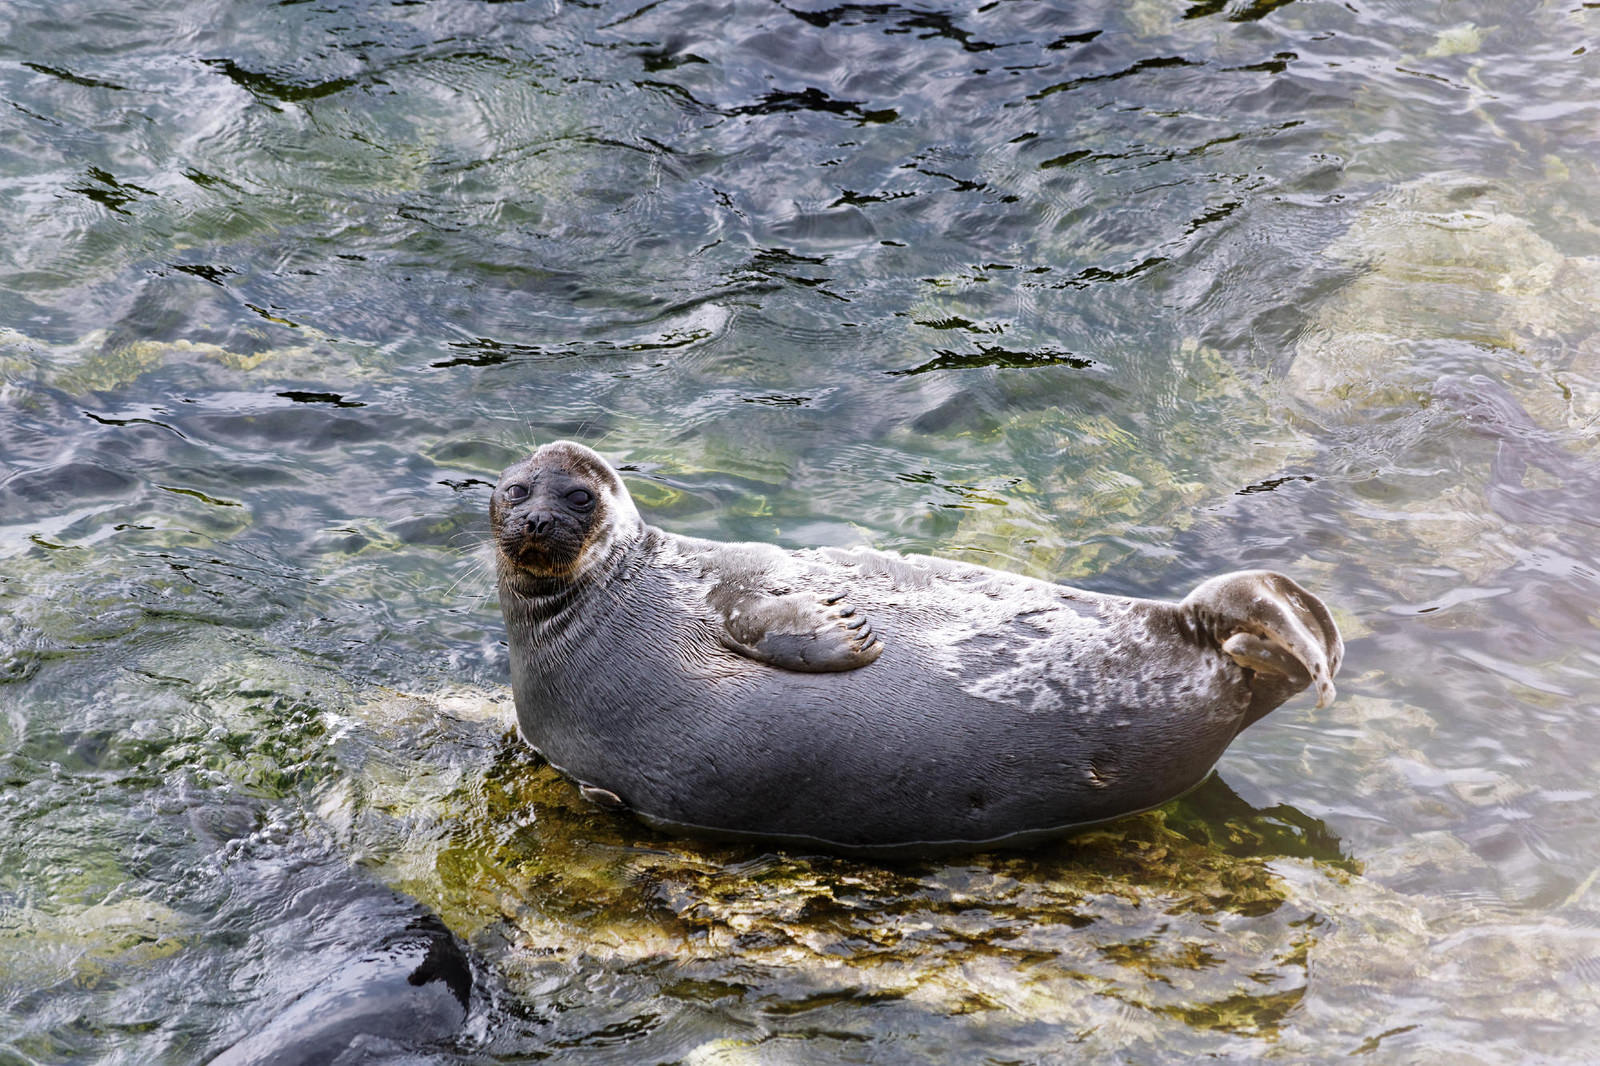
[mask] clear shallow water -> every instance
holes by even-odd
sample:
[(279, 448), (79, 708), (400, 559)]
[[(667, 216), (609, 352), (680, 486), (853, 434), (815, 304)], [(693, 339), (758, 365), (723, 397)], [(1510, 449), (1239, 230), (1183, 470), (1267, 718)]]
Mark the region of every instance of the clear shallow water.
[[(1149, 3), (934, 6), (769, 4), (9, 4), (0, 19), (0, 913), (0, 1062), (200, 1062), (262, 1025), (418, 902), (473, 945), (484, 972), (467, 1033), (426, 1061), (838, 1062), (1585, 1061), (1600, 1020), (1595, 418), (1600, 415), (1600, 85), (1592, 4)], [(1231, 566), (1287, 569), (1333, 603), (1350, 643), (1339, 703), (1318, 712), (1300, 698), (1240, 738), (1206, 787), (1181, 802), (1032, 854), (893, 867), (682, 844), (588, 810), (511, 739), (500, 624), (476, 545), (493, 476), (531, 443), (575, 435), (623, 463), (648, 518), (680, 533), (939, 552), (1119, 592), (1172, 594)]]

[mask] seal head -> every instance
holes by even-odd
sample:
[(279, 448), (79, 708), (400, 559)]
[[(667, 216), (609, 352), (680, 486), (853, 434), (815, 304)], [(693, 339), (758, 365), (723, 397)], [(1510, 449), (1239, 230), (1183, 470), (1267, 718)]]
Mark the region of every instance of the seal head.
[(550, 444), (503, 472), (491, 497), (490, 514), (501, 573), (527, 583), (569, 582), (603, 565), (643, 533), (643, 524), (619, 476), (597, 454), (579, 445), (563, 441)]

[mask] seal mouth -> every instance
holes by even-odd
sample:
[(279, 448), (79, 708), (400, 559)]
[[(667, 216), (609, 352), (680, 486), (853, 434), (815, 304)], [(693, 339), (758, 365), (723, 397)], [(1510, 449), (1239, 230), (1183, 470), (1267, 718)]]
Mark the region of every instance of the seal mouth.
[(503, 532), (496, 538), (501, 556), (509, 563), (517, 568), (539, 576), (558, 577), (570, 575), (577, 567), (583, 548), (581, 540), (574, 543), (570, 537), (562, 537), (559, 532), (537, 534), (526, 531)]

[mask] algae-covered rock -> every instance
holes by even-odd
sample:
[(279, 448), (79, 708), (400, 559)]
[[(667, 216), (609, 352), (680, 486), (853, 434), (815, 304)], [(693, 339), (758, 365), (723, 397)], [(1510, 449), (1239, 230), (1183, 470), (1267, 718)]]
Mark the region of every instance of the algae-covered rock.
[(1468, 22), (1442, 29), (1438, 32), (1433, 43), (1423, 54), (1425, 58), (1437, 58), (1451, 56), (1476, 54), (1483, 45), (1484, 31), (1474, 23)]
[(57, 371), (48, 378), (52, 385), (70, 394), (115, 390), (158, 368), (174, 363), (189, 362), (210, 362), (234, 371), (250, 371), (279, 356), (304, 356), (310, 352), (309, 346), (299, 345), (280, 352), (267, 347), (251, 352), (230, 349), (214, 343), (181, 339), (168, 341), (140, 340), (113, 341), (107, 331), (98, 331), (72, 344), (53, 348), (46, 359)]
[(0, 905), (0, 994), (8, 998), (68, 982), (83, 990), (114, 983), (126, 972), (172, 956), (184, 948), (187, 923), (169, 907), (150, 899), (128, 898), (79, 906), (58, 903), (51, 909)]
[[(1041, 850), (888, 864), (713, 844), (663, 836), (627, 817), (597, 810), (512, 735), (501, 732), (479, 773), (362, 773), (360, 802), (368, 820), (362, 850), (386, 881), (439, 912), (453, 928), (505, 953), (498, 966), (531, 990), (550, 978), (551, 967), (648, 974), (688, 998), (731, 995), (767, 1010), (812, 1010), (834, 1002), (901, 1002), (942, 1015), (1007, 1009), (1066, 1024), (1092, 1024), (1115, 1000), (1157, 1012), (1198, 1010), (1194, 1024), (1228, 1032), (1271, 1032), (1305, 979), (1306, 955), (1315, 938), (1266, 857), (1318, 864), (1341, 876), (1351, 867), (1320, 825), (1288, 811), (1256, 812), (1214, 780), (1186, 801), (1102, 826)], [(436, 699), (390, 694), (353, 712), (381, 735), (414, 735)], [(497, 719), (502, 731), (512, 715), (505, 694), (456, 691), (447, 704), (483, 746)], [(392, 819), (374, 835), (373, 811)], [(1240, 922), (1254, 931), (1240, 941)]]
[[(1551, 493), (1581, 491), (1594, 476), (1586, 452), (1600, 433), (1594, 414), (1600, 410), (1600, 258), (1566, 255), (1530, 218), (1532, 210), (1518, 191), (1456, 176), (1405, 183), (1374, 199), (1325, 253), (1353, 275), (1312, 311), (1282, 383), (1289, 396), (1323, 420), (1356, 424), (1375, 449), (1402, 456), (1426, 437), (1434, 451), (1417, 463), (1387, 459), (1382, 475), (1356, 490), (1369, 505), (1346, 511), (1346, 535), (1397, 557), (1423, 557), (1440, 573), (1453, 573), (1471, 584), (1492, 583), (1526, 557), (1531, 546), (1559, 544), (1561, 517), (1540, 509)], [(1380, 571), (1373, 576), (1404, 601), (1429, 598), (1406, 574)], [(1452, 618), (1459, 625), (1489, 606), (1453, 603)]]

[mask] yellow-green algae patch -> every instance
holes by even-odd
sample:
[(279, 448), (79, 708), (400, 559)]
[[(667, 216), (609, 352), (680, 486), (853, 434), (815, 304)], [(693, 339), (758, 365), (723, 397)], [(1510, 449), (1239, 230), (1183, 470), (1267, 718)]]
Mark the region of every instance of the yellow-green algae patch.
[(186, 921), (165, 905), (151, 900), (129, 898), (81, 906), (61, 905), (52, 909), (0, 907), (0, 995), (50, 987), (69, 982), (79, 989), (93, 989), (105, 983), (114, 985), (126, 972), (174, 955), (185, 947)]

